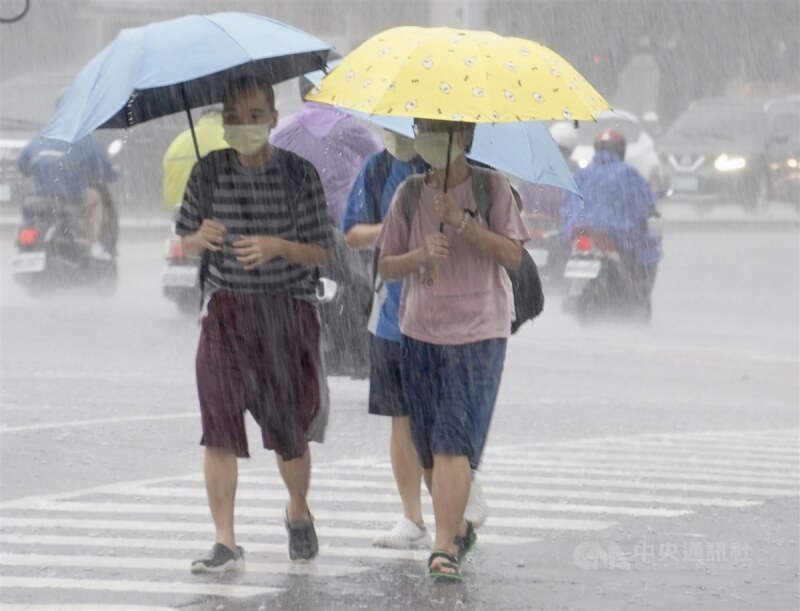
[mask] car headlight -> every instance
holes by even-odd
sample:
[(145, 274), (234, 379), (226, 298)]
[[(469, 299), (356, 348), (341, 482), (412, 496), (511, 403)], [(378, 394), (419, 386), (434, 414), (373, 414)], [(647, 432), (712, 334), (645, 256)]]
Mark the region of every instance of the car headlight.
[(585, 168), (589, 165), (590, 161), (586, 159), (582, 158), (577, 161), (578, 165), (581, 169)]
[(108, 154), (112, 157), (117, 155), (122, 149), (124, 145), (124, 141), (120, 139), (116, 139), (108, 145), (107, 150)]
[(745, 168), (747, 163), (745, 157), (735, 156), (729, 156), (725, 154), (722, 154), (715, 160), (714, 165), (715, 169), (722, 172), (736, 171)]
[(794, 158), (790, 158), (786, 160), (786, 164), (789, 168), (796, 169), (800, 166), (800, 162), (798, 159)]

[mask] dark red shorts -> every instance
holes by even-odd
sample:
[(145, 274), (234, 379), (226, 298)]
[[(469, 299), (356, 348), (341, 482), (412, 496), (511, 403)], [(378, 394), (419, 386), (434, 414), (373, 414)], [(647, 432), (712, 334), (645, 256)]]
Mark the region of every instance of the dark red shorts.
[(220, 290), (213, 294), (203, 321), (196, 361), (197, 382), (203, 429), (201, 445), (227, 449), (239, 457), (249, 457), (244, 417), (244, 410), (249, 410), (261, 428), (264, 448), (275, 450), (285, 461), (301, 457), (307, 451), (309, 429), (322, 408), (323, 392), (322, 369), (319, 346), (320, 330), (317, 313), (313, 305), (284, 296), (251, 295)]

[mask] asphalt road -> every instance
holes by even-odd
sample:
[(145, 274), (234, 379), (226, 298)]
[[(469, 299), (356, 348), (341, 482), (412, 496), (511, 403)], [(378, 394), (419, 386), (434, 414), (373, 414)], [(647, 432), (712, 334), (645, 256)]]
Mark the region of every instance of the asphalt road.
[(159, 294), (159, 275), (164, 235), (129, 231), (120, 245), (120, 290), (105, 300), (75, 289), (42, 301), (29, 298), (10, 279), (11, 238), (2, 233), (0, 281), (0, 606), (4, 609), (407, 609), (798, 609), (798, 407), (800, 403), (800, 244), (796, 223), (668, 226), (650, 325), (579, 325), (559, 312), (557, 293), (549, 292), (545, 313), (513, 338), (481, 476), (492, 512), (460, 587), (431, 586), (424, 575), (425, 552), (401, 553), (371, 548), (374, 530), (390, 526), (399, 513), (388, 464), (388, 421), (366, 415), (364, 381), (331, 378), (333, 411), (326, 444), (313, 447), (315, 471), (311, 500), (323, 549), (313, 565), (290, 565), (282, 525), (283, 494), (271, 456), (262, 451), (244, 465), (238, 504), (241, 544), (247, 549), (248, 573), (231, 580), (212, 580), (189, 575), (189, 560), (209, 548), (213, 534), (204, 501), (193, 363), (199, 327)]

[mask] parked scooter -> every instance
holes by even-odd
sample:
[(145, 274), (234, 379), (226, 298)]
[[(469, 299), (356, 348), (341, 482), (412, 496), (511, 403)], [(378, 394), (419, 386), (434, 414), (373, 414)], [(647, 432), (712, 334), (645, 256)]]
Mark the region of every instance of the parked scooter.
[(589, 227), (577, 227), (572, 235), (570, 256), (566, 264), (564, 276), (568, 284), (568, 291), (563, 304), (564, 311), (574, 315), (581, 321), (585, 322), (599, 318), (616, 316), (646, 321), (650, 320), (652, 309), (651, 295), (654, 281), (654, 273), (637, 264), (620, 250), (612, 237)]
[(12, 261), (12, 272), (14, 277), (30, 294), (38, 296), (60, 287), (90, 285), (105, 293), (115, 292), (117, 284), (117, 272), (116, 253), (119, 228), (118, 216), (110, 192), (105, 184), (97, 184), (92, 187), (100, 193), (103, 209), (103, 223), (101, 235), (101, 243), (109, 256), (103, 259), (92, 257), (85, 216), (85, 210), (82, 202), (69, 202), (57, 197), (27, 196), (21, 207), (22, 223), (17, 235), (17, 250)]
[(560, 222), (557, 216), (539, 213), (523, 211), (522, 216), (530, 233), (531, 239), (525, 245), (535, 262), (543, 281), (551, 285), (559, 284), (563, 280), (564, 270), (569, 253), (562, 243), (560, 236)]

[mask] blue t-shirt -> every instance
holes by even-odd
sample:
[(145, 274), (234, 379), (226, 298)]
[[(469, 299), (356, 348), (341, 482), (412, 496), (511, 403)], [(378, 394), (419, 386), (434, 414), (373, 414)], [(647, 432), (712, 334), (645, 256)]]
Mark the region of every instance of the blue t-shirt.
[[(367, 185), (368, 176), (379, 176), (380, 172), (375, 172), (375, 165), (382, 163), (388, 153), (384, 151), (369, 157), (361, 168), (348, 198), (341, 230), (345, 233), (356, 224), (376, 224), (382, 222), (388, 211), (396, 189), (405, 179), (414, 174), (424, 173), (428, 166), (418, 157), (406, 162), (391, 158), (389, 165), (388, 176), (381, 192), (377, 208), (381, 218), (374, 218), (375, 207), (373, 198), (377, 196), (380, 185)], [(402, 292), (402, 281), (386, 282), (378, 295), (380, 311), (376, 328), (372, 330), (377, 337), (391, 341), (400, 342), (402, 338), (399, 326), (399, 309)]]

